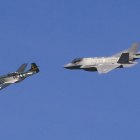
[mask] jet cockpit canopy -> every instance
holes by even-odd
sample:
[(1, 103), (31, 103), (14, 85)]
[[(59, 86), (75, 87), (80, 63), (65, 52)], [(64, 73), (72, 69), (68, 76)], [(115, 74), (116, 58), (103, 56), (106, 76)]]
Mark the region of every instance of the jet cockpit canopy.
[(75, 64), (76, 63), (82, 61), (83, 58), (75, 58), (71, 63)]

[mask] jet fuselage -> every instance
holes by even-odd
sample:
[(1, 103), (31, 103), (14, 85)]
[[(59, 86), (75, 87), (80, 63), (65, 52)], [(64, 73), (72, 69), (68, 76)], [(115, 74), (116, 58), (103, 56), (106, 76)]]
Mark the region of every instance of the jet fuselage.
[(131, 67), (137, 64), (139, 62), (135, 62), (135, 60), (140, 58), (140, 52), (137, 52), (139, 47), (139, 44), (134, 44), (130, 49), (123, 51), (115, 55), (108, 57), (102, 57), (86, 58), (77, 58), (75, 59), (71, 62), (65, 65), (64, 64), (64, 68), (73, 70), (76, 69), (82, 69), (88, 71), (97, 71), (101, 74), (102, 73), (106, 73), (114, 69), (119, 68)]

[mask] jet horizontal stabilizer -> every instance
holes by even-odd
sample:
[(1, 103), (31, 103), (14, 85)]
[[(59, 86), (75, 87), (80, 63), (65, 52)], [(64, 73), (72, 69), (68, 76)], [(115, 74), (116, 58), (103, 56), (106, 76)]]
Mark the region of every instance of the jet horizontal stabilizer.
[(122, 54), (119, 59), (117, 63), (125, 64), (129, 63), (129, 53), (122, 53)]

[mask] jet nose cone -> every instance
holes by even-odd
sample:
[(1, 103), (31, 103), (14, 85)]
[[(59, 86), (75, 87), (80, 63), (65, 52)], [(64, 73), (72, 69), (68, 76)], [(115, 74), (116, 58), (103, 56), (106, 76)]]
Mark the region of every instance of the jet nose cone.
[(69, 64), (65, 64), (67, 65), (64, 65), (64, 68), (68, 69), (70, 67)]
[(72, 65), (71, 63), (64, 65), (64, 68), (69, 69), (71, 69)]

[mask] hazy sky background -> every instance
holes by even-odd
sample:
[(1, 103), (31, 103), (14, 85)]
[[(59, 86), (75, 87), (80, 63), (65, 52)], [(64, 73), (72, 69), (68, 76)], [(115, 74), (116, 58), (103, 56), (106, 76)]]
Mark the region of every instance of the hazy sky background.
[(132, 43), (140, 41), (140, 0), (134, 0), (68, 0), (4, 0), (0, 2), (0, 49), (1, 53), (0, 58), (0, 75), (15, 71), (22, 63), (26, 63), (36, 62), (40, 67), (40, 73), (33, 76), (18, 84), (13, 85), (1, 91), (0, 96), (0, 139), (3, 140), (133, 140), (140, 140), (140, 101), (139, 83), (140, 64), (130, 69), (120, 69), (104, 75), (100, 75), (96, 73), (81, 71), (72, 71), (64, 69), (63, 65), (69, 62), (76, 57), (108, 56), (130, 47)]

